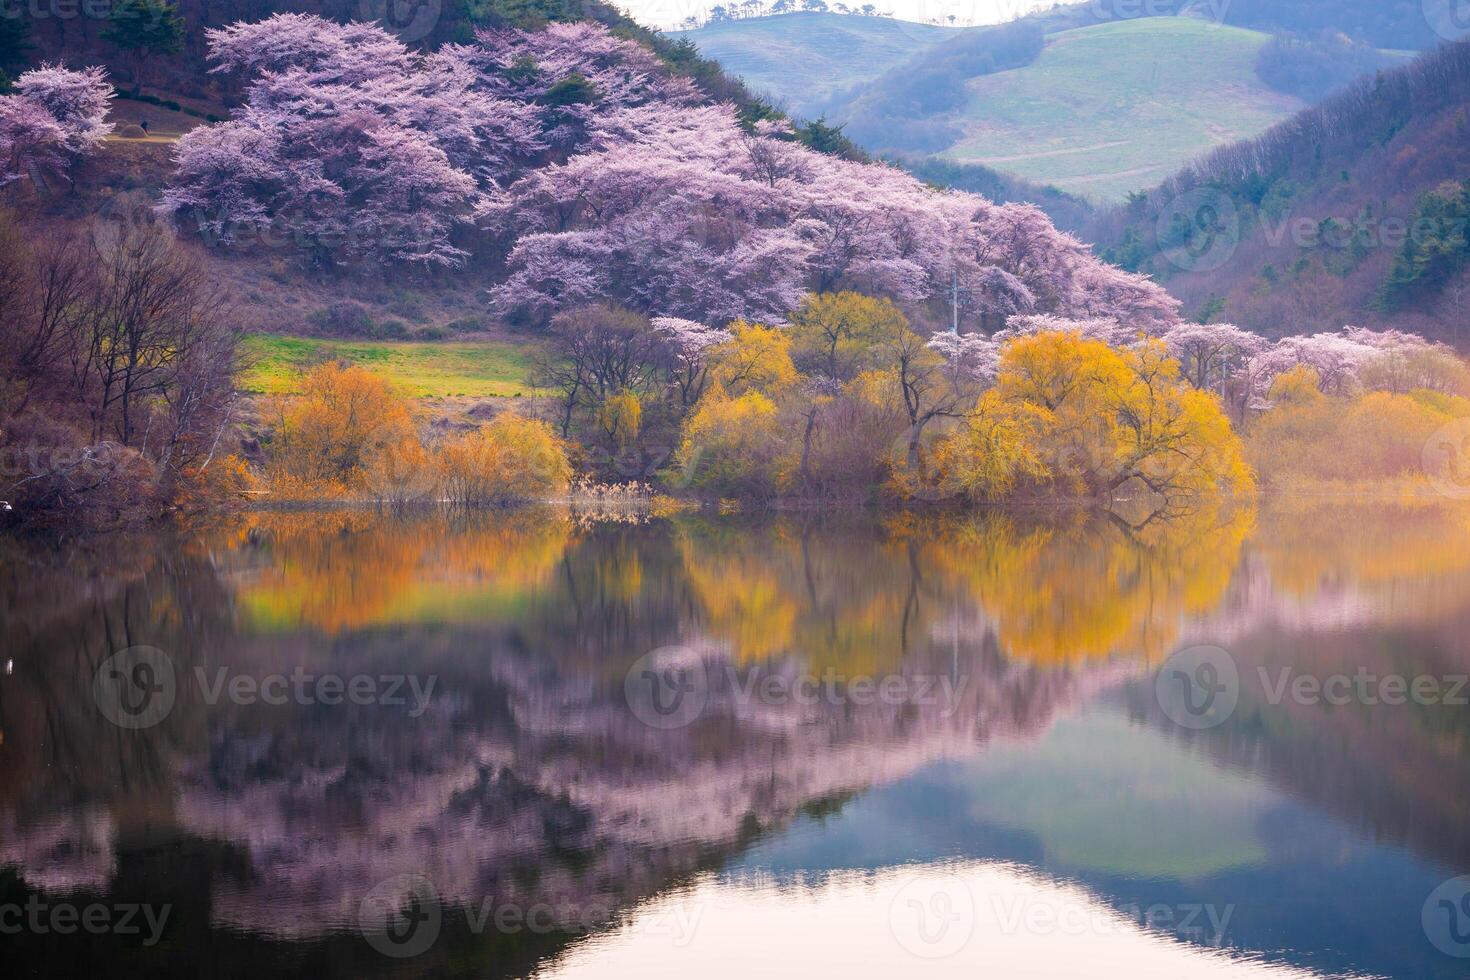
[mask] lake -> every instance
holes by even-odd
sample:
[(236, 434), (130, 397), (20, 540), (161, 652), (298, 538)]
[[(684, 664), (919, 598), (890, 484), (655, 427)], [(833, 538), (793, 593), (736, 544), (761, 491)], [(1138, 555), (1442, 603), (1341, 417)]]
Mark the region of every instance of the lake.
[(250, 513), (196, 530), (73, 541), (0, 540), (0, 942), (8, 975), (634, 977), (1461, 977), (1470, 960), (1470, 511), (1466, 504), (1332, 499), (1174, 513), (1149, 522), (1088, 513), (700, 515), (326, 511)]

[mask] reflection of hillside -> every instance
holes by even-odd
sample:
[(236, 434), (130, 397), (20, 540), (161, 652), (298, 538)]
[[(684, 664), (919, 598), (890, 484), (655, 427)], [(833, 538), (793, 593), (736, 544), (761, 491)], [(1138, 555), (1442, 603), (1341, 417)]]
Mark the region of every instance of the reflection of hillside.
[[(949, 629), (955, 603), (935, 601), (906, 544), (859, 562), (879, 532), (855, 542), (844, 532), (786, 527), (732, 534), (694, 522), (676, 529), (593, 528), (575, 538), (540, 525), (507, 531), (420, 523), (377, 529), (372, 519), (336, 514), (256, 520), (216, 557), (244, 616), (222, 601), (210, 615), (233, 631), (197, 645), (176, 632), (177, 614), (135, 619), (136, 639), (169, 649), (180, 670), (408, 672), (439, 678), (431, 710), (413, 719), (399, 709), (206, 704), (186, 689), (175, 712), (160, 727), (120, 738), (86, 701), (95, 659), (52, 658), (44, 679), (63, 688), (54, 718), (63, 735), (49, 764), (107, 816), (68, 825), (34, 819), (23, 806), (8, 820), (0, 855), (35, 884), (105, 880), (112, 839), (129, 837), (138, 821), (190, 838), (227, 842), (249, 858), (247, 871), (217, 878), (210, 887), (210, 915), (217, 924), (284, 937), (318, 936), (351, 920), (361, 896), (383, 879), (402, 872), (426, 873), (451, 901), (545, 903), (576, 911), (622, 907), (789, 819), (809, 805), (900, 778), (937, 757), (974, 753), (990, 739), (1043, 731), (1053, 716), (1111, 678), (1111, 670), (1047, 670), (1003, 657), (989, 637)], [(783, 676), (831, 668), (846, 676), (887, 672), (960, 681), (956, 698), (915, 705), (759, 704), (736, 695), (752, 670)], [(661, 733), (638, 722), (623, 701), (623, 676), (635, 656), (671, 643), (703, 651), (712, 677), (709, 708), (689, 729)], [(432, 617), (400, 616), (404, 597), (487, 580), (504, 600), (470, 626)], [(110, 741), (128, 746), (129, 761), (84, 780), (89, 747)], [(72, 634), (106, 650), (108, 611), (89, 609), (69, 623)], [(788, 604), (784, 629), (737, 630), (768, 599)], [(156, 612), (175, 608), (181, 583), (163, 576), (149, 583)], [(156, 775), (140, 795), (115, 777), (141, 768)], [(775, 584), (751, 606), (740, 604), (761, 577)], [(6, 704), (27, 700), (24, 688), (6, 685)], [(739, 646), (758, 634), (759, 651)]]
[[(33, 888), (102, 887), (122, 864), (122, 844), (146, 828), (152, 839), (213, 842), (244, 857), (206, 882), (209, 922), (267, 936), (314, 938), (352, 921), (361, 895), (393, 874), (425, 873), (451, 901), (557, 905), (571, 915), (625, 907), (729, 855), (811, 807), (901, 779), (938, 757), (977, 756), (997, 740), (1042, 733), (1073, 707), (1181, 643), (1228, 631), (1247, 671), (1258, 663), (1454, 666), (1469, 663), (1454, 599), (1470, 595), (1446, 543), (1465, 527), (1421, 517), (1342, 520), (1336, 535), (1274, 516), (1200, 514), (1135, 530), (1082, 515), (1042, 518), (991, 513), (898, 519), (881, 527), (850, 520), (747, 522), (691, 519), (649, 525), (577, 528), (551, 515), (408, 518), (348, 513), (255, 516), (201, 548), (156, 547), (141, 572), (118, 583), (94, 571), (9, 583), (4, 609), (12, 615), (43, 591), (49, 611), (14, 633), (16, 673), (0, 681), (1, 864), (14, 864)], [(1245, 766), (1261, 764), (1285, 785), (1427, 853), (1467, 856), (1464, 716), (1267, 711), (1246, 703), (1237, 723), (1207, 737), (1213, 751)], [(127, 642), (164, 647), (183, 669), (435, 675), (435, 699), (419, 718), (399, 708), (206, 704), (191, 690), (158, 728), (124, 736), (93, 710), (88, 685), (100, 659)], [(845, 677), (890, 674), (964, 681), (955, 700), (922, 705), (761, 703), (737, 696), (737, 683), (829, 671)], [(641, 654), (677, 644), (709, 669), (710, 704), (694, 725), (666, 733), (642, 725), (624, 703), (623, 677)], [(1371, 597), (1353, 605), (1362, 643), (1302, 639), (1290, 612), (1343, 593)], [(1023, 786), (1025, 800), (1050, 812), (1063, 804)], [(1432, 556), (1424, 564), (1394, 556), (1392, 541)], [(1088, 845), (1086, 827), (1065, 829), (1069, 848)], [(1388, 637), (1379, 626), (1413, 622), (1419, 632)]]
[[(1261, 533), (1246, 546), (1249, 554), (1217, 609), (1190, 622), (1182, 641), (1226, 646), (1240, 667), (1241, 701), (1229, 723), (1217, 731), (1189, 736), (1227, 763), (1265, 770), (1283, 790), (1318, 804), (1349, 823), (1462, 869), (1470, 869), (1470, 713), (1464, 705), (1298, 703), (1288, 695), (1273, 705), (1260, 672), (1276, 684), (1284, 672), (1321, 678), (1354, 674), (1447, 677), (1470, 674), (1470, 507), (1442, 503), (1285, 504), (1262, 514)], [(1179, 730), (1158, 715), (1147, 686), (1133, 693), (1133, 706), (1172, 733)]]

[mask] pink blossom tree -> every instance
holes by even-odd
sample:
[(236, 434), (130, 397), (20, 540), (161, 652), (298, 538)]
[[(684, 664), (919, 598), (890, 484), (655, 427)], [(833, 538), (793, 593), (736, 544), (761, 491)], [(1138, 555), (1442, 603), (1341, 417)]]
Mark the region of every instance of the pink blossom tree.
[(70, 181), (75, 163), (98, 152), (113, 126), (105, 121), (113, 90), (102, 67), (74, 70), (57, 65), (48, 65), (21, 74), (15, 85), (16, 94), (0, 98), (0, 187), (26, 177), (62, 172)]
[(672, 384), (683, 408), (692, 407), (703, 394), (707, 384), (709, 373), (708, 353), (715, 347), (731, 339), (730, 331), (694, 321), (672, 317), (656, 317), (651, 320), (653, 328), (672, 351)]
[(1163, 335), (1169, 352), (1180, 361), (1182, 373), (1195, 388), (1220, 391), (1247, 368), (1252, 358), (1264, 352), (1270, 345), (1265, 338), (1230, 324), (1212, 324), (1180, 323)]
[(460, 265), (468, 254), (451, 240), (455, 226), (465, 225), (511, 160), (534, 152), (541, 146), (532, 107), (497, 99), (475, 89), (475, 75), (452, 57), (419, 58), (379, 27), (359, 24), (339, 25), (306, 15), (280, 14), (255, 24), (242, 24), (209, 33), (214, 70), (241, 72), (250, 78), (246, 106), (231, 121), (191, 132), (181, 140), (176, 153), (177, 171), (163, 198), (162, 211), (181, 223), (193, 223), (213, 240), (231, 245), (252, 234), (275, 234), (291, 239), (327, 264), (341, 257), (442, 266)]

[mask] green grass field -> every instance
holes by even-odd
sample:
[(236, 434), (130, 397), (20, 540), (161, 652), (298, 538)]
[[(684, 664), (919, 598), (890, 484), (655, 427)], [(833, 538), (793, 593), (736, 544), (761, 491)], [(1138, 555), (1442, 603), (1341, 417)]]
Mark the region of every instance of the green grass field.
[(513, 397), (537, 394), (528, 382), (529, 354), (527, 347), (501, 342), (407, 342), (327, 340), (269, 335), (247, 336), (242, 348), (247, 365), (237, 382), (242, 391), (261, 394), (291, 393), (302, 368), (322, 359), (339, 358), (384, 375), (406, 392), (417, 397)]
[(1185, 17), (1163, 17), (1123, 21), (1054, 34), (1038, 61), (1027, 67), (971, 80), (969, 105), (957, 120), (968, 136), (942, 155), (959, 160), (978, 162), (1101, 201), (1118, 200), (1129, 191), (1151, 187), (1189, 160), (1216, 146), (1253, 136), (1305, 106), (1301, 100), (1271, 90), (1255, 75), (1254, 60), (1269, 35)]
[(781, 98), (799, 112), (819, 104), (832, 94), (873, 78), (933, 45), (953, 36), (960, 29), (900, 21), (891, 18), (809, 13), (798, 13), (713, 24), (694, 31), (671, 33), (672, 38), (691, 38), (704, 56), (718, 60), (726, 70), (744, 80), (752, 89)]

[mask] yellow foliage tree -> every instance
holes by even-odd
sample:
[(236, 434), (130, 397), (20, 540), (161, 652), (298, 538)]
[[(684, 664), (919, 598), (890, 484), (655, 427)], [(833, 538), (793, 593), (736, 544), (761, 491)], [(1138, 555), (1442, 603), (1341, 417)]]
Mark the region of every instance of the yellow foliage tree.
[(676, 459), (676, 467), (685, 485), (724, 494), (764, 496), (773, 492), (781, 483), (782, 428), (776, 406), (769, 398), (757, 391), (749, 391), (732, 398), (722, 389), (716, 388), (704, 397), (685, 422)]
[(797, 380), (797, 373), (792, 357), (792, 336), (788, 330), (740, 321), (730, 324), (731, 339), (713, 348), (710, 354), (712, 380), (734, 397), (753, 391), (773, 397), (791, 386)]
[(603, 430), (615, 444), (626, 447), (636, 442), (642, 425), (643, 407), (638, 395), (631, 391), (625, 389), (605, 399), (598, 413), (598, 421)]
[(417, 438), (409, 400), (382, 377), (358, 367), (326, 362), (310, 370), (302, 377), (299, 395), (278, 397), (270, 406), (275, 423), (269, 450), (268, 470), (272, 485), (279, 493), (335, 496), (363, 491), (370, 466), (391, 447), (400, 447)]
[(877, 366), (882, 342), (908, 328), (906, 317), (890, 300), (871, 297), (855, 292), (847, 292), (811, 294), (790, 317), (796, 355), (808, 369), (842, 381), (847, 381), (866, 369)]
[(448, 500), (461, 504), (499, 504), (540, 499), (565, 491), (570, 479), (571, 469), (564, 444), (546, 422), (506, 412), (475, 430), (446, 438), (437, 447), (434, 460), (442, 491)]
[(1138, 486), (1168, 500), (1214, 492), (1249, 492), (1255, 484), (1240, 443), (1215, 395), (1185, 385), (1177, 364), (1158, 341), (1148, 341), (1125, 353), (1072, 333), (1040, 333), (1013, 340), (1004, 351), (995, 388), (982, 397), (964, 427), (941, 442), (936, 452), (941, 481), (958, 492), (974, 498), (994, 499), (1028, 485), (1049, 492), (1110, 497)]

